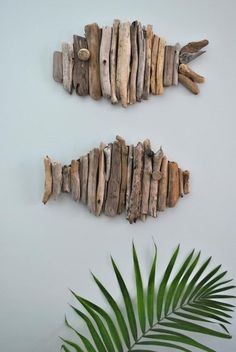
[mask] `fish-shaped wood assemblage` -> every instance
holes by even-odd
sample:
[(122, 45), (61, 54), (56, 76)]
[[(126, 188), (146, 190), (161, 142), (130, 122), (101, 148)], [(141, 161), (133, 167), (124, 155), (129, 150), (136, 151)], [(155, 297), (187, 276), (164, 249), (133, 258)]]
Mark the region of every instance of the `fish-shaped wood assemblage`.
[(62, 166), (60, 163), (52, 161), (47, 155), (44, 160), (45, 170), (45, 189), (43, 199), (44, 205), (50, 198), (57, 199), (61, 192), (71, 193), (72, 199), (77, 202), (81, 202), (86, 205), (91, 213), (98, 216), (103, 212), (108, 216), (112, 217), (126, 210), (126, 217), (130, 223), (135, 223), (137, 219), (145, 220), (148, 215), (156, 218), (159, 211), (163, 211), (168, 207), (174, 207), (179, 198), (189, 193), (189, 171), (183, 171), (176, 162), (168, 161), (161, 147), (156, 153), (152, 151), (150, 142), (147, 138), (143, 143), (138, 142), (136, 146), (132, 145), (128, 146), (123, 138), (117, 136), (115, 141), (106, 145), (101, 143), (99, 148), (95, 148), (85, 155), (76, 160), (72, 160), (70, 165)]
[(73, 43), (62, 43), (62, 51), (55, 51), (53, 57), (53, 80), (62, 83), (67, 92), (72, 93), (74, 89), (79, 96), (90, 95), (93, 99), (98, 100), (103, 96), (115, 104), (121, 101), (123, 107), (148, 99), (149, 94), (160, 95), (164, 93), (164, 88), (181, 83), (193, 93), (198, 95), (199, 91), (197, 83), (204, 83), (204, 78), (190, 69), (188, 63), (206, 51), (200, 50), (208, 44), (208, 39), (189, 43), (181, 48), (180, 44), (166, 45), (165, 39), (154, 34), (152, 25), (142, 26), (140, 22), (135, 21), (131, 24), (127, 22), (123, 23), (118, 20), (114, 20), (113, 26), (108, 26), (101, 28), (96, 23), (85, 25), (85, 36), (73, 35)]

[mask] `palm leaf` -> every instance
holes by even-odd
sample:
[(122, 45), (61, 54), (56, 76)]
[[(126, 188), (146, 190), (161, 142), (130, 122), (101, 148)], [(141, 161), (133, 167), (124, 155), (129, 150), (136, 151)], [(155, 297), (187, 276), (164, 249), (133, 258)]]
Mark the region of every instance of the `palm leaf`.
[[(92, 338), (94, 345), (84, 336), (65, 320), (66, 326), (74, 331), (87, 352), (154, 352), (159, 347), (187, 352), (191, 352), (193, 347), (208, 352), (216, 352), (188, 334), (201, 334), (230, 340), (231, 336), (225, 324), (230, 324), (230, 313), (235, 306), (224, 301), (236, 297), (225, 292), (234, 289), (234, 285), (227, 285), (231, 280), (221, 280), (227, 272), (220, 272), (222, 266), (218, 266), (202, 277), (212, 258), (208, 258), (198, 269), (198, 264), (200, 257), (200, 252), (195, 256), (193, 251), (188, 255), (170, 282), (170, 277), (175, 268), (176, 259), (179, 253), (179, 245), (173, 253), (158, 287), (155, 286), (157, 261), (157, 250), (156, 245), (148, 278), (147, 288), (144, 285), (136, 249), (133, 243), (132, 252), (136, 291), (136, 305), (132, 301), (129, 289), (115, 261), (111, 258), (113, 268), (123, 299), (123, 307), (119, 306), (113, 297), (94, 274), (94, 280), (114, 313), (116, 324), (110, 314), (101, 307), (71, 291), (74, 296), (86, 312), (86, 314), (72, 305), (74, 311), (86, 324)], [(61, 347), (64, 352), (72, 352), (68, 349), (72, 347), (76, 352), (84, 352), (78, 343), (67, 339), (62, 339), (63, 343)], [(137, 314), (141, 331), (139, 331), (136, 320)], [(149, 327), (146, 327), (146, 319), (148, 319)], [(157, 314), (154, 318), (154, 307)]]

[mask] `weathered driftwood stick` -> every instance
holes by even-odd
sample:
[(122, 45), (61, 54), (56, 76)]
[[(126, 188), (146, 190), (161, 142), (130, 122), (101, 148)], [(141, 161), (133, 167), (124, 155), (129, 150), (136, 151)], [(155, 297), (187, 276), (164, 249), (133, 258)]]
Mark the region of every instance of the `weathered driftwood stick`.
[(62, 52), (56, 51), (53, 54), (53, 79), (57, 82), (62, 83), (63, 81), (63, 74), (62, 57)]
[(140, 217), (142, 189), (143, 164), (143, 146), (141, 142), (140, 141), (134, 149), (133, 171), (132, 190), (131, 189), (130, 202), (129, 211), (128, 215), (128, 219), (130, 223), (134, 223)]
[(148, 216), (149, 202), (150, 186), (151, 182), (152, 168), (152, 162), (153, 154), (154, 154), (151, 149), (151, 144), (149, 139), (147, 139), (143, 142), (144, 154), (144, 162), (143, 171), (142, 186), (142, 190), (141, 211), (141, 218), (143, 221), (146, 220), (147, 214)]
[(52, 193), (53, 184), (52, 177), (52, 163), (49, 157), (47, 155), (44, 159), (45, 178), (44, 191), (43, 200), (41, 201), (45, 204), (46, 204), (50, 197)]
[(85, 26), (85, 31), (89, 52), (90, 50), (89, 69), (89, 93), (92, 98), (96, 100), (100, 99), (101, 95), (100, 75), (99, 60), (100, 42), (101, 32), (99, 26), (95, 23), (88, 25)]
[(128, 148), (128, 161), (127, 178), (127, 182), (126, 199), (126, 217), (128, 220), (128, 216), (130, 207), (130, 197), (132, 188), (133, 170), (133, 164), (134, 150), (134, 146), (132, 145), (131, 144)]
[(112, 146), (111, 170), (110, 177), (108, 184), (107, 195), (105, 207), (105, 214), (108, 216), (115, 216), (117, 213), (119, 202), (120, 187), (121, 181), (121, 149), (119, 141), (115, 141)]
[(116, 94), (116, 83), (117, 55), (118, 39), (119, 27), (120, 21), (116, 19), (113, 23), (112, 36), (111, 44), (110, 59), (110, 66), (111, 86), (111, 100), (112, 104), (116, 104), (118, 101)]
[(79, 171), (80, 165), (79, 160), (72, 160), (71, 163), (71, 191), (72, 197), (74, 201), (79, 201), (80, 199), (80, 182)]
[(105, 208), (105, 203), (107, 196), (108, 182), (110, 177), (111, 165), (111, 158), (112, 148), (112, 144), (107, 144), (104, 149), (105, 163), (105, 182), (104, 199), (104, 204), (103, 208)]
[(120, 191), (119, 200), (118, 209), (117, 213), (120, 214), (123, 212), (125, 205), (126, 199), (127, 179), (127, 175), (128, 163), (127, 159), (128, 155), (128, 149), (126, 145), (125, 141), (122, 137), (118, 136), (116, 136), (117, 141), (120, 143), (121, 153), (121, 178)]
[(192, 93), (196, 95), (199, 94), (199, 89), (196, 83), (189, 78), (184, 75), (180, 73), (179, 72), (178, 78), (179, 82), (192, 92)]
[(98, 168), (99, 158), (99, 150), (98, 148), (94, 148), (93, 150), (89, 152), (89, 168), (88, 181), (87, 200), (87, 204), (89, 211), (95, 215), (96, 215), (96, 205), (97, 185)]
[(86, 38), (80, 36), (74, 35), (73, 38), (74, 58), (73, 79), (73, 85), (76, 91), (76, 92), (79, 96), (83, 96), (88, 95), (89, 91), (89, 63), (86, 61), (80, 59), (79, 54), (83, 49), (87, 49), (87, 42)]
[(156, 94), (158, 95), (162, 95), (164, 91), (163, 80), (164, 67), (165, 53), (165, 40), (162, 38), (159, 39), (158, 52), (157, 64), (156, 79)]
[(131, 53), (130, 34), (130, 24), (131, 23), (127, 22), (125, 23), (121, 23), (119, 27), (119, 37), (117, 65), (117, 94), (119, 98), (120, 96), (121, 102), (123, 107), (127, 107), (128, 103), (128, 88), (130, 68), (130, 57)]
[(168, 162), (168, 192), (167, 199), (168, 207), (174, 207), (176, 204), (179, 198), (179, 175), (178, 164), (174, 162)]
[(164, 86), (171, 86), (173, 81), (174, 60), (175, 54), (175, 46), (173, 46), (167, 45), (165, 48), (165, 56), (164, 75)]
[(186, 64), (192, 61), (198, 57), (205, 53), (205, 51), (199, 51), (195, 53), (183, 52), (179, 55), (179, 59), (180, 63), (182, 63)]
[(143, 95), (143, 99), (148, 99), (148, 98), (150, 91), (150, 84), (151, 64), (152, 53), (153, 33), (153, 29), (152, 25), (147, 25), (146, 34), (146, 52), (145, 69), (144, 82)]
[(192, 80), (198, 83), (204, 83), (205, 80), (203, 76), (201, 76), (192, 70), (185, 64), (180, 64), (179, 67), (179, 72)]
[(138, 66), (138, 50), (137, 37), (138, 21), (134, 21), (131, 25), (130, 29), (131, 43), (131, 67), (130, 82), (129, 91), (130, 97), (129, 95), (130, 104), (134, 104), (136, 101), (136, 85)]
[(178, 43), (176, 43), (175, 48), (174, 62), (173, 73), (173, 85), (178, 85), (178, 76), (179, 60), (180, 44)]
[(60, 163), (56, 162), (52, 162), (52, 196), (55, 201), (61, 193), (62, 179), (62, 167)]
[(184, 195), (183, 184), (183, 170), (182, 172), (181, 168), (179, 168), (179, 192), (181, 199)]
[(204, 47), (208, 45), (209, 43), (210, 42), (206, 39), (203, 40), (195, 42), (191, 42), (186, 45), (181, 49), (180, 54), (188, 52), (189, 53), (195, 53), (202, 49)]
[(62, 52), (63, 72), (63, 86), (71, 95), (72, 91), (72, 87), (73, 89), (72, 83), (73, 63), (73, 45), (70, 43), (62, 43)]
[(156, 35), (154, 35), (153, 40), (152, 50), (151, 61), (151, 93), (155, 95), (156, 93), (157, 95), (156, 88), (156, 84), (157, 76), (156, 78), (157, 66), (158, 49), (159, 43), (159, 37)]
[(184, 170), (186, 171), (183, 171), (183, 186), (184, 194), (188, 194), (190, 191), (189, 178), (190, 180), (190, 174), (188, 170)]
[(87, 192), (88, 178), (89, 164), (88, 155), (85, 155), (80, 158), (80, 183), (81, 197), (81, 201), (85, 204), (87, 204)]
[(111, 96), (111, 92), (110, 73), (110, 54), (111, 40), (112, 28), (107, 26), (102, 28), (102, 36), (100, 50), (100, 77), (102, 93), (103, 97), (108, 98), (112, 97)]
[(163, 211), (166, 209), (167, 201), (167, 196), (168, 178), (168, 161), (166, 156), (164, 156), (162, 160), (161, 169), (161, 177), (159, 185), (158, 200), (158, 209), (159, 211)]
[(150, 192), (149, 203), (149, 210), (148, 214), (152, 216), (153, 217), (157, 217), (157, 207), (158, 191), (159, 181), (161, 178), (161, 168), (162, 160), (164, 155), (161, 147), (160, 150), (154, 154), (153, 161), (153, 166), (151, 178)]
[(145, 68), (146, 48), (146, 30), (142, 28), (142, 27), (141, 23), (138, 23), (138, 51), (138, 66), (137, 83), (137, 87), (136, 98), (138, 102), (141, 102), (142, 98), (143, 91), (144, 85), (144, 76)]
[(105, 169), (104, 156), (104, 152), (105, 144), (101, 143), (100, 145), (99, 152), (99, 156), (98, 175), (98, 183), (97, 187), (96, 204), (96, 214), (98, 217), (101, 213), (101, 212), (103, 205), (104, 198), (105, 184)]
[(70, 171), (71, 167), (69, 166), (64, 165), (62, 169), (62, 190), (63, 192), (70, 193), (71, 189), (71, 180)]

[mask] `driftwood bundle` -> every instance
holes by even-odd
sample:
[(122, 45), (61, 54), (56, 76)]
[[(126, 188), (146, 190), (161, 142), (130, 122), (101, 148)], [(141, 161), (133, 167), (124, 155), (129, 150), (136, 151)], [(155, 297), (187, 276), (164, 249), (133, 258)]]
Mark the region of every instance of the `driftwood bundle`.
[(183, 171), (176, 162), (168, 161), (161, 147), (156, 153), (152, 150), (150, 142), (147, 138), (143, 143), (139, 142), (136, 146), (132, 145), (127, 145), (124, 139), (118, 136), (114, 142), (106, 145), (101, 143), (99, 148), (95, 148), (85, 155), (76, 160), (72, 160), (70, 165), (62, 166), (60, 163), (52, 161), (48, 156), (44, 158), (45, 174), (45, 190), (42, 203), (46, 204), (49, 198), (57, 199), (61, 192), (71, 193), (72, 200), (86, 204), (90, 212), (97, 216), (103, 212), (108, 216), (112, 217), (125, 211), (127, 220), (131, 223), (135, 223), (137, 219), (145, 220), (147, 216), (157, 217), (159, 211), (163, 211), (168, 207), (174, 207), (179, 198), (189, 193), (189, 171)]
[(197, 83), (204, 83), (204, 78), (190, 69), (188, 63), (206, 51), (200, 50), (208, 44), (208, 40), (203, 40), (196, 42), (191, 42), (181, 48), (180, 44), (172, 45), (167, 45), (164, 39), (154, 34), (152, 25), (142, 26), (140, 22), (134, 21), (131, 25), (128, 21), (123, 23), (118, 20), (114, 20), (113, 26), (100, 28), (96, 23), (85, 25), (85, 36), (73, 35), (73, 44), (67, 43), (62, 43), (62, 52), (56, 51), (53, 56), (53, 77), (55, 81), (62, 83), (65, 89), (71, 94), (74, 90), (80, 96), (90, 95), (93, 99), (97, 100), (103, 97), (110, 100), (113, 105), (120, 101), (123, 107), (148, 99), (149, 94), (162, 95), (165, 87), (176, 85), (180, 82), (194, 94), (200, 93)]

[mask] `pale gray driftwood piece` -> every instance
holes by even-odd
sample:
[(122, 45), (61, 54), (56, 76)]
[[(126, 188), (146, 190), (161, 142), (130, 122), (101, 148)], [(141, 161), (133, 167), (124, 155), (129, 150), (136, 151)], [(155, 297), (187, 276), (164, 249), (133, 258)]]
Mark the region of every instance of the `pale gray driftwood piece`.
[(99, 152), (99, 156), (98, 175), (98, 183), (97, 187), (96, 204), (96, 214), (98, 217), (101, 213), (103, 205), (104, 200), (105, 184), (105, 167), (104, 152), (105, 144), (103, 143), (100, 144)]
[(157, 73), (156, 75), (157, 69), (157, 63), (158, 53), (159, 41), (159, 37), (156, 35), (154, 35), (153, 40), (152, 52), (151, 59), (151, 93), (155, 95), (156, 93), (157, 95), (156, 83), (157, 85)]
[(62, 57), (62, 52), (56, 51), (53, 54), (53, 79), (57, 82), (62, 83), (63, 81), (63, 74)]
[(96, 215), (96, 205), (97, 185), (98, 168), (99, 158), (99, 150), (98, 148), (94, 148), (93, 150), (89, 152), (89, 167), (88, 182), (87, 201), (87, 205), (89, 210), (92, 214)]
[(153, 154), (154, 154), (151, 149), (151, 144), (149, 139), (147, 139), (143, 142), (144, 154), (144, 164), (143, 168), (142, 189), (141, 210), (141, 218), (143, 221), (146, 220), (147, 214), (148, 216), (149, 202), (150, 189), (152, 170), (152, 162)]
[(104, 200), (104, 204), (103, 208), (105, 208), (105, 203), (107, 196), (108, 182), (110, 177), (111, 165), (111, 158), (112, 148), (112, 144), (110, 143), (111, 144), (106, 145), (104, 149), (105, 163), (105, 183)]
[(152, 25), (147, 25), (146, 34), (146, 48), (145, 67), (144, 82), (143, 95), (143, 99), (148, 99), (150, 91), (150, 86), (151, 66), (152, 51), (153, 35), (153, 29)]
[(115, 19), (113, 23), (112, 34), (111, 44), (110, 59), (110, 66), (111, 86), (111, 102), (112, 104), (116, 104), (118, 101), (116, 94), (116, 81), (117, 61), (117, 55), (118, 39), (119, 27), (120, 21), (117, 19)]
[(82, 60), (79, 58), (79, 54), (80, 50), (85, 49), (87, 49), (87, 42), (86, 38), (80, 36), (74, 35), (73, 38), (74, 58), (73, 79), (73, 85), (77, 94), (80, 96), (84, 96), (88, 95), (89, 91), (89, 63), (86, 61)]
[(188, 64), (190, 62), (194, 60), (198, 57), (205, 53), (205, 51), (199, 51), (195, 53), (183, 52), (179, 55), (179, 59), (180, 63)]
[(176, 204), (179, 198), (179, 173), (178, 164), (175, 162), (170, 162), (169, 160), (168, 165), (168, 190), (167, 201), (168, 207), (174, 207)]
[(62, 179), (62, 166), (60, 163), (56, 162), (52, 162), (52, 196), (55, 201), (61, 193)]
[(156, 91), (157, 95), (162, 95), (164, 91), (163, 79), (164, 71), (165, 50), (165, 45), (166, 43), (164, 39), (162, 38), (159, 39), (158, 52), (157, 66), (156, 77)]
[(156, 218), (157, 216), (157, 204), (158, 194), (159, 182), (161, 178), (161, 167), (162, 161), (164, 154), (162, 148), (161, 148), (154, 154), (153, 161), (153, 165), (151, 179), (150, 191), (149, 206), (149, 212), (148, 214)]
[(62, 191), (68, 193), (70, 193), (71, 189), (71, 178), (70, 171), (71, 167), (66, 165), (64, 165), (62, 169)]
[(178, 43), (176, 43), (175, 48), (174, 62), (173, 73), (173, 82), (172, 82), (174, 86), (178, 85), (178, 74), (179, 64), (179, 60), (180, 44)]
[(128, 150), (128, 161), (127, 178), (127, 182), (126, 199), (126, 217), (128, 220), (128, 216), (130, 207), (130, 197), (132, 188), (133, 170), (133, 163), (134, 151), (134, 147), (133, 145), (129, 145)]
[(131, 43), (131, 69), (130, 80), (129, 91), (130, 95), (129, 100), (130, 100), (130, 104), (134, 104), (136, 101), (136, 84), (138, 68), (138, 48), (137, 37), (138, 21), (134, 21), (131, 25), (130, 29)]
[(112, 28), (107, 26), (102, 28), (102, 36), (100, 50), (100, 77), (102, 93), (103, 97), (108, 98), (112, 97), (111, 96), (111, 92), (110, 73), (110, 54), (111, 42)]
[(188, 52), (189, 53), (193, 53), (200, 52), (198, 51), (209, 44), (209, 41), (206, 39), (203, 40), (195, 42), (191, 42), (186, 45), (185, 46), (181, 48), (181, 50), (180, 54)]
[(167, 87), (172, 85), (173, 79), (174, 62), (175, 52), (175, 46), (173, 46), (167, 45), (165, 48), (165, 56), (164, 75), (164, 86), (166, 86)]
[(70, 43), (62, 43), (62, 52), (63, 72), (63, 86), (71, 95), (72, 91), (73, 85), (72, 86), (73, 64), (73, 56), (74, 58), (73, 45)]
[(89, 163), (89, 159), (87, 154), (80, 158), (80, 180), (81, 198), (81, 202), (85, 204), (87, 204), (87, 191), (88, 179)]
[(49, 157), (47, 155), (44, 159), (45, 180), (44, 189), (44, 193), (42, 202), (45, 204), (46, 204), (50, 197), (52, 193), (53, 186), (52, 173), (52, 163)]
[(166, 209), (167, 201), (167, 197), (168, 179), (168, 161), (166, 156), (163, 156), (161, 167), (161, 177), (159, 185), (158, 200), (158, 211), (163, 211)]
[(71, 189), (72, 199), (75, 201), (79, 201), (80, 199), (80, 181), (79, 172), (80, 164), (79, 160), (72, 160), (71, 163)]
[(138, 66), (137, 85), (137, 94), (136, 98), (138, 102), (141, 102), (142, 98), (143, 91), (144, 85), (144, 75), (145, 69), (146, 49), (146, 30), (142, 28), (142, 26), (140, 22), (138, 25)]
[(125, 141), (122, 137), (118, 136), (116, 136), (117, 141), (120, 143), (121, 153), (121, 178), (120, 191), (118, 209), (117, 213), (120, 214), (121, 214), (124, 209), (126, 200), (127, 179), (128, 159), (128, 149), (126, 145)]

